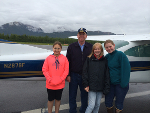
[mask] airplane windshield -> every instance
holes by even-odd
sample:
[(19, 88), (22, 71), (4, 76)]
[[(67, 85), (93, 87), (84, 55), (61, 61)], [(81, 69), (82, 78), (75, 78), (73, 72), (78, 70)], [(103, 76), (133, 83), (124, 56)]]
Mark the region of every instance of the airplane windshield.
[[(118, 40), (113, 40), (113, 41), (115, 45), (115, 49), (117, 49), (124, 46), (129, 44), (129, 42), (128, 41)], [(105, 51), (104, 44), (104, 43), (102, 43), (103, 48)]]
[(145, 45), (141, 45), (131, 48), (124, 52), (126, 55), (138, 57), (150, 57), (150, 44), (143, 44)]

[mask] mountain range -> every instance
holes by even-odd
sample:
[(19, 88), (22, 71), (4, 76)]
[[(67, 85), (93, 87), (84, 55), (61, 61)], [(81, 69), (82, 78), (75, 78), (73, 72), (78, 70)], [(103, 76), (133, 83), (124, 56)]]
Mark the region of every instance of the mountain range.
[[(0, 31), (1, 35), (3, 32), (6, 36), (7, 34), (9, 35), (13, 34), (22, 35), (27, 34), (25, 35), (34, 36), (46, 36), (46, 35), (50, 37), (57, 38), (55, 37), (62, 38), (69, 38), (67, 37), (77, 35), (77, 31), (69, 30), (65, 29), (65, 27), (58, 27), (58, 30), (54, 32), (50, 33), (45, 33), (41, 28), (37, 28), (33, 26), (21, 23), (22, 22), (10, 22), (12, 23), (7, 23), (1, 26), (0, 27)], [(88, 31), (88, 35), (115, 35), (115, 34), (110, 32), (94, 31)]]

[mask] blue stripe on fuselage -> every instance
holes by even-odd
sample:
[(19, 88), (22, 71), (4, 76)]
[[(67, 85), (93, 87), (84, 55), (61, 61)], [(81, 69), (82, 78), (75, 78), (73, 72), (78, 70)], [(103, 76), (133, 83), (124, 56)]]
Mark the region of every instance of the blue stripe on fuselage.
[(9, 40), (0, 39), (0, 43), (4, 43), (11, 44), (18, 44), (16, 42), (8, 41)]
[(150, 70), (150, 61), (132, 61), (130, 62), (131, 68), (131, 72), (138, 71), (143, 71)]
[[(19, 78), (34, 77), (43, 77), (43, 76), (42, 72), (40, 75), (39, 72), (42, 71), (42, 67), (44, 62), (44, 60), (19, 60), (17, 61), (0, 61), (0, 79), (8, 78)], [(18, 73), (19, 71), (20, 75), (19, 77), (19, 74), (16, 76), (10, 73), (10, 72), (14, 73)], [(26, 75), (27, 75), (30, 74), (30, 76), (25, 76)], [(23, 75), (24, 75), (24, 76), (20, 76)], [(21, 72), (23, 73), (20, 73)], [(9, 76), (10, 74), (10, 77)]]
[[(44, 62), (44, 58), (43, 60), (26, 60), (10, 61), (0, 61), (0, 79), (13, 78), (19, 78), (36, 77), (44, 77), (42, 73), (42, 67)], [(150, 70), (150, 61), (132, 61), (131, 63), (130, 61), (131, 68), (131, 72), (139, 71), (143, 71)]]

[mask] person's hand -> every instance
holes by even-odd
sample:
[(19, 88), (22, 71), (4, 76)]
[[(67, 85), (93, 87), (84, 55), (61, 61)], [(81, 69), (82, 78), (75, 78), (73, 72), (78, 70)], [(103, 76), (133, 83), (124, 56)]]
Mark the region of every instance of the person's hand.
[(89, 87), (86, 87), (85, 90), (87, 92), (89, 92)]
[(71, 81), (71, 77), (69, 76), (67, 76), (66, 79), (69, 83)]

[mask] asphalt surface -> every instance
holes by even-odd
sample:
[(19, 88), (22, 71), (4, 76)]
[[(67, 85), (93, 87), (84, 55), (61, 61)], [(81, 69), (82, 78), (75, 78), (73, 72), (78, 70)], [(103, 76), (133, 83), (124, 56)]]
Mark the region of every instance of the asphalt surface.
[(45, 85), (45, 81), (10, 81), (0, 80), (0, 113), (20, 113), (22, 111), (26, 111), (34, 109), (41, 108), (45, 107), (47, 99), (47, 95)]
[[(0, 80), (0, 113), (21, 113), (22, 111), (26, 111), (36, 109), (43, 108), (43, 112), (46, 107), (47, 109), (47, 94), (45, 86), (45, 81), (12, 81)], [(150, 83), (130, 83), (130, 88), (124, 102), (124, 113), (150, 113)], [(60, 111), (59, 113), (69, 113), (68, 107), (65, 106), (68, 106), (69, 98), (69, 85), (67, 81), (62, 95), (61, 106), (65, 105)], [(104, 102), (102, 101), (99, 111), (99, 113), (106, 113), (106, 108)], [(51, 50), (52, 50), (52, 46), (45, 46), (41, 45), (43, 46), (37, 46), (40, 47), (47, 48)], [(78, 91), (77, 100), (77, 102), (80, 102), (80, 91)], [(68, 46), (64, 46), (62, 50), (66, 50)], [(102, 99), (103, 101), (104, 99), (104, 95)], [(76, 109), (79, 110), (79, 107)]]
[[(1, 80), (0, 83), (0, 113), (21, 113), (22, 111), (26, 111), (36, 109), (43, 108), (43, 112), (46, 107), (47, 109), (47, 95), (45, 85), (45, 81), (7, 81)], [(134, 84), (136, 83), (130, 83), (130, 88), (127, 96), (124, 102), (124, 113), (150, 113), (150, 83), (140, 83)], [(65, 105), (66, 103), (68, 106), (69, 98), (69, 85), (67, 81), (62, 96), (61, 105)], [(106, 109), (104, 103), (105, 102), (102, 102), (100, 108), (99, 113), (106, 113)], [(61, 111), (60, 109), (60, 113), (69, 113), (69, 111), (67, 107), (64, 107)], [(77, 102), (80, 102), (80, 91), (78, 91), (77, 100)], [(42, 113), (46, 113), (48, 112), (44, 112)], [(105, 98), (101, 99), (104, 100), (104, 99)], [(79, 109), (78, 107), (77, 111)]]

